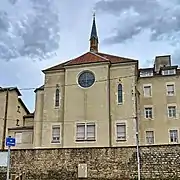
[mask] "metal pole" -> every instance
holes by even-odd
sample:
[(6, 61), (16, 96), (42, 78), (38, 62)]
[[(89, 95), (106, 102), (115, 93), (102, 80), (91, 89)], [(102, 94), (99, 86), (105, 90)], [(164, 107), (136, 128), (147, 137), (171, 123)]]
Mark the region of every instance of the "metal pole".
[(138, 113), (139, 115), (138, 110), (139, 108), (138, 107), (139, 103), (138, 105), (139, 101), (139, 92), (137, 88), (137, 85), (135, 85), (135, 103), (136, 115), (135, 119), (136, 127), (136, 145), (137, 157), (137, 161), (138, 175), (138, 180), (140, 180), (141, 176), (140, 175), (140, 158), (139, 143), (139, 128)]
[(138, 172), (138, 180), (140, 180), (140, 157), (139, 154), (140, 156), (139, 149), (139, 135), (138, 128), (139, 130), (138, 125), (138, 120), (136, 116), (136, 144), (137, 154), (137, 158)]
[(8, 152), (7, 165), (7, 176), (6, 180), (9, 180), (9, 176), (10, 168), (10, 146), (8, 146)]

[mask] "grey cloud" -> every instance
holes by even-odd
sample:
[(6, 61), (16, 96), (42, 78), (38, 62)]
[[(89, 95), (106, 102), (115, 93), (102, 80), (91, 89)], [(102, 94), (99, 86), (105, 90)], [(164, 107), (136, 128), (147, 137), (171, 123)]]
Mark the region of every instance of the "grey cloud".
[[(9, 60), (24, 56), (26, 57), (30, 57), (34, 59), (43, 59), (53, 55), (59, 47), (60, 36), (59, 17), (59, 13), (56, 7), (59, 0), (29, 0), (31, 1), (26, 0), (22, 1), (14, 0), (9, 0), (10, 2), (7, 7), (7, 2), (5, 8), (7, 9), (0, 9), (0, 58), (2, 59)], [(17, 8), (22, 9), (21, 14), (15, 13), (17, 10)]]
[[(180, 27), (180, 1), (174, 0), (168, 1), (170, 0), (113, 0), (109, 1), (103, 0), (96, 4), (97, 11), (102, 13), (105, 12), (113, 14), (118, 17), (119, 17), (118, 28), (116, 28), (116, 33), (111, 37), (106, 40), (107, 42), (112, 43), (121, 43), (126, 40), (130, 39), (134, 36), (138, 34), (142, 31), (147, 29), (151, 31), (151, 40), (155, 41), (162, 39), (169, 40), (175, 44), (178, 37), (179, 37)], [(131, 26), (128, 24), (132, 24)]]

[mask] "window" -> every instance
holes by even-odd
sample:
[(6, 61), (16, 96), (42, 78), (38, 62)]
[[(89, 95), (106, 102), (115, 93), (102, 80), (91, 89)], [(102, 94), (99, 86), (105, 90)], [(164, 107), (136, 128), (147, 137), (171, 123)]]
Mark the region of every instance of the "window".
[(169, 131), (170, 137), (170, 142), (173, 143), (175, 142), (178, 143), (178, 130), (171, 130)]
[(153, 71), (142, 71), (144, 72), (140, 72), (140, 77), (149, 77), (153, 76)]
[(56, 125), (58, 126), (52, 126), (52, 143), (60, 143), (60, 126)]
[(167, 87), (167, 95), (169, 96), (173, 96), (175, 92), (174, 88), (174, 84), (168, 84)]
[(87, 124), (87, 140), (95, 140), (95, 125), (93, 124)]
[(146, 131), (146, 143), (149, 144), (154, 144), (154, 131)]
[(164, 70), (162, 71), (162, 75), (172, 75), (176, 74), (176, 69), (171, 69), (169, 70)]
[(17, 119), (16, 122), (16, 126), (19, 126), (19, 119)]
[(94, 84), (95, 80), (95, 77), (93, 73), (89, 71), (83, 71), (85, 72), (81, 73), (78, 79), (78, 83), (81, 87), (86, 88), (90, 87)]
[(116, 126), (117, 137), (117, 141), (125, 141), (126, 139), (126, 124), (124, 123), (117, 123)]
[(85, 124), (77, 124), (76, 137), (77, 140), (85, 140)]
[(173, 118), (176, 117), (176, 106), (168, 106), (168, 116), (169, 118)]
[(20, 106), (18, 106), (17, 111), (19, 114), (20, 112)]
[(59, 107), (60, 103), (60, 91), (58, 85), (56, 85), (55, 99), (55, 107)]
[(22, 142), (22, 132), (15, 132), (15, 136), (16, 142), (17, 144), (21, 144)]
[(144, 96), (147, 97), (151, 97), (152, 96), (151, 87), (150, 85), (146, 85), (148, 86), (144, 86)]
[(95, 124), (93, 123), (78, 123), (76, 129), (76, 140), (79, 141), (95, 141)]
[(123, 101), (123, 95), (122, 88), (122, 84), (119, 84), (118, 87), (118, 104), (121, 104)]
[(145, 110), (145, 118), (150, 119), (152, 119), (152, 114), (153, 116), (152, 112), (153, 114), (152, 110), (153, 112), (152, 107), (145, 107), (144, 112)]

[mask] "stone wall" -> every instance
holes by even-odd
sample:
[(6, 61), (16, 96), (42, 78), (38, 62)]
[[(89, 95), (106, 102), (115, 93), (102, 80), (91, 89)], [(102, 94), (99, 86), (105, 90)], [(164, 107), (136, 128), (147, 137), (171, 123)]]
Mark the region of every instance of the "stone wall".
[[(11, 162), (12, 172), (26, 172), (26, 180), (73, 180), (78, 179), (78, 164), (85, 163), (87, 164), (87, 175), (89, 180), (102, 179), (100, 180), (111, 179), (115, 180), (120, 179), (125, 180), (137, 178), (137, 170), (136, 147), (124, 147), (120, 148), (90, 148), (68, 149), (60, 149), (16, 150), (12, 150)], [(141, 161), (141, 175), (142, 179), (163, 179), (172, 180), (180, 179), (180, 145), (170, 145), (166, 146), (164, 145), (162, 146), (157, 146), (141, 147), (140, 149), (141, 153), (140, 157)]]

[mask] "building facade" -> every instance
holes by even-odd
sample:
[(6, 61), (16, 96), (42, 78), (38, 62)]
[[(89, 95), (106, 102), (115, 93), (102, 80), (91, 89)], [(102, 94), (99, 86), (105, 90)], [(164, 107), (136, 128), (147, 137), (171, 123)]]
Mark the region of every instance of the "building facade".
[(179, 111), (180, 105), (180, 70), (178, 67), (171, 64), (171, 56), (159, 56), (155, 58), (154, 68), (140, 69), (139, 71), (140, 73), (138, 83), (138, 88), (140, 95), (139, 102), (139, 106), (140, 112), (139, 110), (140, 130), (140, 142), (143, 144), (160, 144), (179, 143), (180, 139), (179, 140), (180, 134), (179, 135), (180, 121), (180, 109)]
[[(7, 136), (11, 136), (16, 138), (17, 140), (17, 148), (26, 148), (32, 147), (33, 128), (34, 123), (33, 118), (33, 114), (31, 114), (26, 106), (20, 97), (21, 95), (20, 91), (16, 87), (12, 87), (4, 88), (0, 87), (0, 146), (1, 150), (6, 148), (5, 143), (5, 139)], [(32, 118), (31, 120), (29, 117), (30, 115)]]
[[(94, 16), (90, 40), (90, 51), (78, 57), (47, 69), (43, 70), (45, 77), (44, 84), (35, 90), (36, 95), (35, 110), (33, 114), (27, 113), (23, 114), (24, 124), (19, 129), (19, 133), (16, 137), (18, 144), (17, 148), (65, 148), (88, 147), (105, 147), (136, 146), (136, 135), (138, 131), (140, 145), (179, 143), (180, 113), (179, 109), (180, 105), (180, 68), (171, 64), (171, 58), (169, 55), (156, 57), (152, 68), (139, 69), (138, 60), (107, 54), (99, 52), (98, 46), (99, 42), (96, 27), (95, 18)], [(10, 128), (8, 132), (13, 135), (14, 129), (17, 131), (17, 129)], [(29, 133), (22, 133), (27, 130)]]

